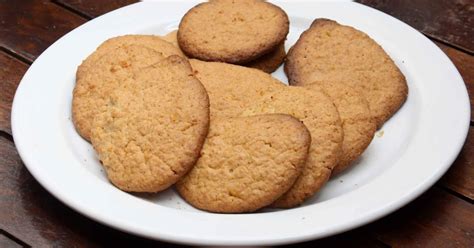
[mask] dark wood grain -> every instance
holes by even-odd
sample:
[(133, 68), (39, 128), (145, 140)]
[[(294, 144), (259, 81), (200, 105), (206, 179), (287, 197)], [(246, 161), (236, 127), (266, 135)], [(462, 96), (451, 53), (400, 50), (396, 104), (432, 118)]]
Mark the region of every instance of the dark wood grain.
[(4, 53), (0, 53), (0, 130), (11, 134), (11, 127), (10, 120), (11, 110), (11, 106), (16, 89), (23, 75), (27, 71), (28, 65)]
[(31, 62), (51, 44), (63, 35), (86, 21), (87, 20), (59, 6), (48, 1), (32, 0), (12, 1), (0, 1), (0, 45), (13, 53), (17, 54), (22, 57)]
[[(471, 109), (474, 109), (474, 56), (470, 55), (466, 53), (438, 42), (435, 42), (446, 54), (451, 60), (454, 64), (460, 73), (463, 78), (467, 88), (471, 101)], [(474, 121), (474, 112), (471, 112), (471, 121)]]
[(1, 233), (0, 234), (0, 247), (5, 248), (17, 248), (24, 247), (13, 240)]
[[(472, 158), (474, 157), (474, 130), (471, 128), (465, 144), (461, 152), (450, 169), (440, 182), (440, 184), (474, 201), (474, 166)], [(471, 101), (471, 109), (474, 109), (474, 56), (468, 54), (451, 47), (438, 42), (435, 42), (446, 54), (451, 60), (462, 76), (468, 91)], [(471, 121), (474, 121), (474, 112), (471, 111)]]
[(26, 243), (38, 247), (127, 247), (131, 246), (144, 247), (180, 247), (180, 246), (144, 239), (109, 228), (86, 218), (65, 206), (43, 189), (32, 177), (22, 163), (12, 142), (0, 136), (0, 210), (0, 228)]
[(58, 0), (54, 1), (61, 5), (69, 9), (74, 10), (89, 18), (94, 18), (108, 12), (116, 9), (139, 1), (135, 0), (103, 0), (99, 1), (95, 0)]
[(440, 184), (466, 197), (471, 200), (474, 200), (474, 160), (473, 162), (474, 154), (474, 128), (471, 127), (465, 144), (461, 152), (452, 166), (440, 182)]
[(360, 228), (341, 234), (322, 239), (316, 240), (300, 243), (283, 246), (283, 247), (288, 248), (302, 248), (325, 247), (336, 247), (367, 248), (386, 248), (390, 246), (374, 238), (368, 233), (367, 228)]
[(470, 0), (399, 0), (395, 1), (381, 0), (357, 0), (357, 2), (373, 7), (397, 18), (405, 22), (427, 35), (431, 37), (461, 48), (471, 53), (474, 53), (474, 1)]
[(456, 197), (437, 187), (433, 187), (426, 193), (405, 207), (393, 214), (369, 226), (373, 231), (374, 235), (381, 241), (393, 247), (474, 247), (474, 205)]

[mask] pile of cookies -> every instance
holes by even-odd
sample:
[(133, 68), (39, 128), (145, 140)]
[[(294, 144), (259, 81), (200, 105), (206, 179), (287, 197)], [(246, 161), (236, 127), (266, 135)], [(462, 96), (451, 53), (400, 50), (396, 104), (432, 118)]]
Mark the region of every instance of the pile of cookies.
[[(182, 18), (178, 30), (165, 36), (139, 35), (127, 35), (109, 39), (99, 46), (78, 68), (73, 96), (72, 109), (74, 125), (81, 136), (92, 143), (111, 183), (120, 189), (129, 192), (159, 192), (173, 185), (181, 196), (193, 206), (207, 211), (225, 213), (252, 212), (264, 207), (287, 208), (298, 206), (318, 192), (331, 176), (348, 168), (368, 147), (376, 130), (398, 110), (407, 98), (408, 89), (404, 76), (383, 49), (363, 32), (328, 19), (316, 19), (286, 54), (284, 45), (289, 29), (289, 18), (282, 9), (266, 1), (254, 0), (212, 0), (193, 7)], [(283, 64), (291, 86), (284, 84), (269, 74)]]

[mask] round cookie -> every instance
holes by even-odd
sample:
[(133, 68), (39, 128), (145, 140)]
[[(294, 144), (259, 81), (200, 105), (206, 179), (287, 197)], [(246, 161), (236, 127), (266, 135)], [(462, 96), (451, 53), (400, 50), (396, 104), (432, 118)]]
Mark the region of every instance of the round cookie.
[(306, 165), (301, 175), (297, 180), (292, 188), (272, 205), (276, 207), (290, 207), (297, 206), (317, 192), (323, 186), (330, 176), (332, 170), (337, 164), (342, 149), (343, 135), (340, 118), (336, 108), (328, 96), (321, 91), (311, 90), (301, 87), (294, 87), (286, 86), (270, 75), (259, 70), (228, 64), (216, 62), (205, 62), (197, 60), (189, 60), (197, 78), (203, 83), (209, 95), (210, 101), (211, 118), (218, 117), (250, 116), (260, 114), (277, 113), (288, 114), (300, 119), (306, 126), (312, 135), (312, 143)]
[(392, 60), (380, 46), (366, 34), (352, 27), (341, 25), (334, 21), (325, 19), (316, 19), (308, 30), (304, 31), (296, 43), (289, 51), (286, 60), (285, 69), (291, 85), (302, 85), (309, 84), (315, 81), (339, 81), (346, 82), (363, 93), (368, 102), (378, 127), (382, 126), (401, 106), (405, 102), (408, 92), (408, 87), (404, 76)]
[(311, 141), (310, 133), (300, 121), (288, 115), (276, 114), (267, 114), (248, 117), (228, 118), (216, 118), (212, 120), (208, 136), (201, 152), (201, 156), (193, 169), (181, 180), (176, 185), (177, 190), (186, 201), (197, 208), (213, 212), (228, 213), (253, 212), (270, 204), (278, 198), (292, 186), (304, 167)]
[[(243, 65), (244, 66), (259, 69), (265, 72), (270, 73), (274, 72), (279, 66), (283, 63), (286, 56), (285, 45), (283, 41), (277, 48), (262, 56)], [(179, 48), (179, 45), (177, 39), (177, 29), (161, 37), (162, 39), (171, 43)]]
[(338, 164), (342, 154), (343, 134), (342, 125), (336, 108), (331, 100), (322, 90), (318, 90), (315, 85), (311, 90), (301, 87), (285, 86), (280, 90), (266, 93), (260, 98), (254, 101), (251, 107), (244, 111), (242, 115), (252, 115), (264, 113), (282, 113), (289, 114), (301, 120), (307, 127), (311, 134), (312, 139), (312, 143), (306, 165), (301, 175), (291, 188), (270, 206), (280, 208), (289, 208), (299, 205), (312, 196), (321, 189), (330, 177), (332, 171)]
[(143, 46), (154, 50), (163, 57), (167, 57), (173, 55), (177, 55), (184, 56), (180, 49), (158, 36), (150, 35), (125, 35), (111, 38), (102, 43), (95, 51), (86, 58), (78, 68), (76, 76), (80, 76), (81, 74), (86, 72), (89, 68), (94, 67), (96, 62), (103, 56), (108, 53), (122, 46), (128, 46), (132, 45)]
[(268, 53), (276, 49), (278, 45), (284, 41), (289, 31), (289, 19), (285, 12), (280, 8), (272, 4), (265, 1), (255, 0), (215, 0), (196, 5), (185, 14), (180, 23), (178, 33), (178, 42), (180, 47), (189, 57), (196, 58), (207, 61), (217, 61), (238, 64), (244, 64)]
[(161, 54), (152, 49), (143, 46), (132, 45), (128, 46), (121, 46), (111, 50), (96, 60), (94, 65), (85, 70), (78, 71), (76, 78), (76, 84), (73, 92), (72, 111), (73, 122), (78, 133), (87, 140), (90, 140), (90, 134), (92, 127), (92, 122), (95, 115), (105, 106), (110, 93), (118, 87), (123, 87), (128, 81), (124, 79), (131, 78), (135, 71), (154, 64), (164, 58)]
[(372, 117), (367, 100), (362, 95), (359, 91), (345, 83), (325, 81), (325, 82), (315, 81), (313, 84), (305, 85), (305, 88), (318, 91), (323, 90), (331, 99), (337, 108), (341, 119), (344, 136), (341, 155), (338, 163), (332, 172), (332, 175), (336, 175), (350, 166), (352, 162), (358, 158), (365, 150), (373, 139), (376, 129), (376, 125), (375, 121)]
[(97, 152), (109, 179), (115, 186), (125, 191), (134, 192), (155, 192), (163, 190), (173, 184), (190, 170), (197, 160), (209, 128), (209, 102), (207, 94), (203, 86), (192, 74), (191, 68), (186, 60), (178, 56), (171, 56), (158, 63), (137, 72), (128, 88), (120, 88), (114, 91), (110, 96), (106, 107), (99, 112), (94, 119), (91, 139), (93, 147)]

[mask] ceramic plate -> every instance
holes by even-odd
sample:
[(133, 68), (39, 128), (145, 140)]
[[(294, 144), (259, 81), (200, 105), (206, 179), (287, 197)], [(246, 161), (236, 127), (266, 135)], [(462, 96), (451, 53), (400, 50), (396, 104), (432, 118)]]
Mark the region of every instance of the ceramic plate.
[[(456, 157), (464, 142), (469, 126), (470, 110), (467, 92), (461, 76), (451, 62), (439, 48), (423, 35), (400, 21), (378, 11), (352, 2), (321, 3), (304, 1), (276, 2), (290, 16), (290, 32), (286, 44), (287, 50), (315, 18), (328, 18), (364, 31), (384, 48), (405, 75), (409, 86), (408, 101), (380, 130), (367, 150), (352, 169), (330, 180), (321, 192), (300, 207), (287, 210), (266, 209), (253, 214), (214, 214), (196, 210), (181, 199), (173, 189), (157, 194), (135, 195), (122, 192), (109, 183), (91, 146), (76, 133), (71, 120), (71, 100), (77, 66), (102, 42), (108, 38), (126, 34), (163, 34), (176, 29), (183, 14), (197, 3), (192, 1), (157, 2), (139, 3), (122, 8), (92, 20), (67, 34), (52, 45), (35, 61), (23, 78), (17, 90), (12, 109), (12, 124), (14, 140), (20, 154), (29, 171), (50, 193), (75, 210), (95, 220), (115, 228), (149, 238), (181, 243), (214, 245), (281, 244), (320, 238), (358, 227), (390, 213), (414, 199), (431, 186), (444, 174)], [(288, 82), (280, 68), (274, 75), (283, 81)]]

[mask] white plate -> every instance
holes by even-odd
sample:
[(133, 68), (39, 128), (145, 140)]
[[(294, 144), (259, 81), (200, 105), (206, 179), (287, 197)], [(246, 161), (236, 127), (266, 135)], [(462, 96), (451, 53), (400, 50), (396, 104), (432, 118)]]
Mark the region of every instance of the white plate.
[[(435, 183), (449, 167), (462, 147), (469, 127), (470, 109), (466, 88), (458, 72), (443, 52), (424, 36), (400, 21), (373, 9), (354, 3), (278, 2), (291, 18), (291, 30), (285, 47), (290, 47), (315, 18), (330, 18), (364, 31), (383, 46), (404, 73), (409, 86), (409, 98), (400, 111), (386, 123), (362, 157), (354, 168), (331, 180), (321, 192), (301, 207), (288, 210), (267, 210), (252, 214), (215, 214), (199, 211), (186, 204), (172, 189), (156, 195), (134, 195), (125, 193), (113, 187), (107, 180), (90, 145), (75, 132), (71, 119), (71, 98), (76, 68), (86, 56), (107, 38), (124, 34), (164, 34), (176, 28), (181, 17), (195, 2), (139, 3), (112, 12), (88, 22), (64, 36), (47, 49), (33, 64), (23, 78), (15, 96), (12, 113), (12, 125), (15, 143), (22, 158), (32, 175), (52, 194), (69, 206), (87, 216), (112, 227), (146, 237), (174, 242), (193, 244), (241, 245), (248, 244), (281, 244), (319, 238), (338, 233), (360, 226), (394, 211), (415, 198)], [(282, 69), (273, 74), (286, 82)]]

